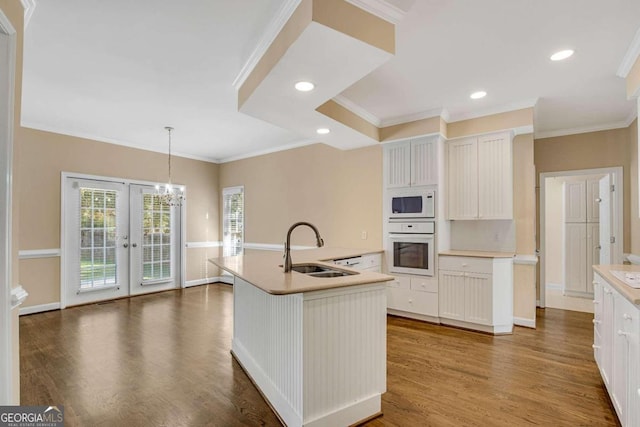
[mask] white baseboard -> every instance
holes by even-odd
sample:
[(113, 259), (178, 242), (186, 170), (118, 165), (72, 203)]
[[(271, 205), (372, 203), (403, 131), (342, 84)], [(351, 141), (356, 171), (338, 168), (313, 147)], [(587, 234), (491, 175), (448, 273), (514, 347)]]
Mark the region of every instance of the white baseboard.
[(53, 303), (43, 304), (39, 305), (23, 307), (19, 308), (19, 316), (25, 315), (39, 313), (48, 311), (57, 310), (61, 308), (60, 302), (55, 302)]
[(228, 276), (218, 276), (207, 278), (193, 280), (185, 282), (185, 288), (213, 283), (220, 282), (229, 284), (233, 284), (233, 276)]
[(514, 325), (526, 327), (535, 329), (536, 328), (536, 324), (535, 319), (528, 319), (524, 318), (514, 317), (513, 320)]

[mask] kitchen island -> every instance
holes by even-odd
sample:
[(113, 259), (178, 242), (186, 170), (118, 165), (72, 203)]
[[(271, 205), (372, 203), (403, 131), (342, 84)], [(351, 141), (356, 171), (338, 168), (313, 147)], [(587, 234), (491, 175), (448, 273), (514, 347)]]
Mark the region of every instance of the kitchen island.
[[(386, 390), (386, 282), (394, 278), (383, 274), (339, 268), (353, 274), (337, 277), (317, 277), (294, 271), (284, 274), (282, 253), (266, 251), (250, 251), (244, 255), (210, 259), (211, 262), (234, 276), (234, 323), (232, 354), (244, 369), (283, 423), (289, 426), (343, 426), (355, 424), (381, 414), (381, 396)], [(292, 252), (294, 266), (311, 263), (336, 269), (335, 265), (321, 261), (362, 255), (372, 251), (337, 248), (319, 248)]]

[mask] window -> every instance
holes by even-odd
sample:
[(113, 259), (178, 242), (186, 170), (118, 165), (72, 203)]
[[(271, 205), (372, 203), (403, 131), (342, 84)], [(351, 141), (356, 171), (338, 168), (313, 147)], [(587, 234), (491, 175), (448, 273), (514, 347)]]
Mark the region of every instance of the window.
[(172, 246), (171, 219), (171, 207), (167, 204), (162, 203), (159, 196), (155, 194), (143, 194), (143, 221), (142, 225), (143, 239), (143, 274), (142, 281), (145, 282), (171, 278), (172, 277), (171, 266), (171, 250)]
[(223, 188), (223, 255), (226, 256), (242, 255), (244, 238), (244, 186)]

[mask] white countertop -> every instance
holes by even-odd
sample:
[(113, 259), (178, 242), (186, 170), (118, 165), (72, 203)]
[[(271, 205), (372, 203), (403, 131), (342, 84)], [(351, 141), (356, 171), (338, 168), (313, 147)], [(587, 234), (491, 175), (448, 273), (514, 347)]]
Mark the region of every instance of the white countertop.
[(594, 265), (593, 270), (601, 276), (613, 287), (633, 304), (640, 305), (640, 289), (635, 289), (627, 285), (612, 274), (612, 271), (617, 271), (640, 272), (640, 265)]
[[(209, 261), (226, 271), (250, 283), (268, 293), (281, 295), (321, 290), (372, 283), (383, 282), (394, 280), (392, 276), (372, 272), (352, 270), (341, 266), (337, 268), (360, 273), (353, 275), (330, 278), (319, 278), (296, 272), (283, 273), (283, 252), (275, 251), (247, 250), (244, 255), (228, 257), (211, 258)], [(352, 257), (368, 254), (383, 252), (379, 250), (324, 247), (321, 248), (291, 251), (292, 264), (313, 263), (325, 264), (336, 269), (335, 265), (321, 262), (329, 260)]]
[(481, 251), (459, 250), (446, 250), (438, 252), (438, 255), (445, 256), (457, 256), (470, 257), (493, 258), (513, 258), (515, 254), (507, 252), (495, 252)]

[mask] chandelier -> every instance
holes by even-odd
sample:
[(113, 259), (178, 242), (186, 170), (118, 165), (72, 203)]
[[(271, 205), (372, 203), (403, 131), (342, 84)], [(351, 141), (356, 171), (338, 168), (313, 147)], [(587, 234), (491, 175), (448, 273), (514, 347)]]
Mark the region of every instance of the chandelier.
[(175, 128), (166, 125), (165, 129), (168, 133), (168, 183), (164, 185), (156, 184), (156, 196), (163, 205), (170, 206), (181, 206), (183, 201), (185, 200), (184, 189), (183, 187), (173, 186), (171, 179), (171, 133)]

